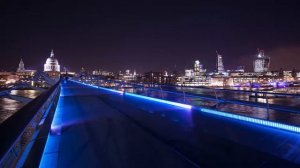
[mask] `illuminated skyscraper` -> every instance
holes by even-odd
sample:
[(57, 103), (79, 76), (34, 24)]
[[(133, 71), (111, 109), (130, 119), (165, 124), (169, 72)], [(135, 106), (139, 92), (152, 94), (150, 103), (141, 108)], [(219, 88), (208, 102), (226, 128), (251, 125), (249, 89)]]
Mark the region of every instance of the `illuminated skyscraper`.
[(201, 64), (199, 60), (196, 60), (194, 64), (194, 76), (200, 76), (201, 74), (202, 73), (206, 71), (207, 70), (203, 69), (203, 65)]
[(199, 76), (200, 74), (200, 61), (198, 60), (196, 60), (194, 64), (194, 74), (195, 76)]
[(224, 72), (224, 68), (222, 59), (222, 55), (220, 55), (217, 51), (217, 66), (216, 64), (217, 68), (217, 72), (219, 73), (223, 73)]
[(254, 72), (259, 73), (265, 72), (269, 71), (270, 59), (271, 58), (264, 55), (264, 51), (262, 50), (258, 50), (258, 54), (253, 63), (254, 68)]

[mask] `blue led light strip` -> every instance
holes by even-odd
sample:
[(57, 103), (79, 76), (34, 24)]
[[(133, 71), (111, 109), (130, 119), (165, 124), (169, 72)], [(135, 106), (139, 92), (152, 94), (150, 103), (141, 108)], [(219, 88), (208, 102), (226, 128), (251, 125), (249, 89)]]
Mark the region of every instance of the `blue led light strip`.
[(76, 82), (80, 84), (85, 84), (83, 85), (90, 86), (96, 88), (98, 88), (104, 90), (110, 91), (122, 94), (130, 96), (134, 96), (135, 97), (144, 99), (158, 102), (167, 104), (176, 106), (184, 108), (190, 109), (193, 107), (190, 105), (184, 104), (170, 101), (156, 98), (144, 96), (131, 93), (129, 93), (121, 91), (110, 89), (109, 89), (102, 87), (94, 86), (96, 85), (87, 84), (75, 81)]
[[(194, 108), (196, 109), (200, 109), (200, 112), (202, 112), (216, 115), (224, 117), (238, 120), (256, 124), (270, 127), (284, 130), (293, 132), (300, 133), (300, 127), (271, 121), (255, 118), (245, 116), (229, 113), (211, 109), (203, 108)], [(193, 105), (183, 104), (166, 100), (164, 100), (156, 98), (144, 96), (131, 93), (124, 92), (111, 89), (109, 89), (88, 84), (83, 83), (75, 81), (73, 82), (75, 82), (89, 86), (105, 90), (114, 92), (121, 93), (125, 95), (141, 98), (149, 100), (163, 103), (181, 107), (189, 109), (192, 109)]]
[(112, 89), (108, 89), (103, 87), (96, 86), (91, 84), (88, 84), (80, 82), (73, 80), (71, 80), (71, 81), (81, 84), (92, 87), (97, 88), (104, 90), (113, 92), (123, 94), (123, 91), (116, 90)]
[(193, 107), (190, 105), (185, 104), (169, 101), (165, 100), (151, 97), (144, 96), (131, 93), (126, 93), (128, 92), (124, 93), (126, 95), (135, 97), (144, 99), (158, 102), (172, 105), (177, 106), (184, 108), (190, 109)]
[(230, 113), (223, 112), (215, 110), (203, 108), (200, 108), (200, 111), (206, 113), (212, 114), (224, 117), (235, 119), (248, 122), (257, 124), (271, 127), (280, 129), (289, 131), (294, 132), (300, 133), (300, 127), (275, 122), (261, 119), (254, 118), (238, 115)]
[(61, 107), (62, 101), (61, 96), (62, 98), (63, 87), (61, 87), (61, 90), (56, 108), (51, 125), (50, 131), (48, 134), (46, 143), (44, 149), (43, 153), (39, 166), (40, 168), (49, 167), (57, 167), (58, 153), (58, 149), (60, 138), (59, 136), (53, 135), (53, 130), (57, 131), (56, 126), (57, 125), (61, 123), (62, 117), (62, 112)]

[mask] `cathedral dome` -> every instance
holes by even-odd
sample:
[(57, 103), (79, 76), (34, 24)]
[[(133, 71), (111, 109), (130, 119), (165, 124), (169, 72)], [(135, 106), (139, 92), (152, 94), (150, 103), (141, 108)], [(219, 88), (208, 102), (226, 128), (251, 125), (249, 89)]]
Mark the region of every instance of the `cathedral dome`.
[(51, 71), (56, 72), (60, 72), (60, 66), (57, 59), (54, 57), (54, 53), (52, 49), (51, 54), (49, 58), (48, 57), (45, 64), (44, 65), (44, 71), (47, 72)]
[(48, 59), (47, 57), (46, 64), (51, 65), (59, 65), (58, 60), (56, 58), (50, 57)]

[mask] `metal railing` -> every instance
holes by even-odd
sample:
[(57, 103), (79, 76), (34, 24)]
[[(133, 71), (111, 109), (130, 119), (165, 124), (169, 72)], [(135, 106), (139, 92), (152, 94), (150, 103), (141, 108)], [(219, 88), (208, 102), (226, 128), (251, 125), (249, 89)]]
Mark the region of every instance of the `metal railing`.
[[(53, 109), (55, 109), (57, 100), (60, 92), (60, 85), (61, 84), (57, 83), (48, 90), (40, 95), (35, 99), (30, 102), (22, 108), (12, 116), (3, 122), (0, 126), (1, 143), (0, 144), (0, 167), (23, 167), (28, 157), (35, 158), (41, 157), (41, 155), (36, 155), (37, 151), (33, 152), (31, 151), (36, 141), (40, 140), (41, 137), (39, 135), (42, 130), (45, 126), (45, 120), (49, 115), (51, 111), (53, 114)], [(38, 146), (38, 150), (42, 150), (44, 149)], [(35, 153), (33, 157), (31, 153)], [(44, 137), (44, 141), (46, 140)]]
[[(209, 90), (212, 95), (204, 95), (187, 92), (182, 86), (180, 91), (165, 90), (162, 86), (158, 85), (156, 88), (150, 87), (143, 87), (122, 82), (123, 87), (121, 87), (121, 82), (117, 81), (117, 82), (111, 80), (109, 81), (102, 79), (96, 83), (92, 80), (87, 82), (87, 83), (100, 86), (102, 87), (111, 88), (124, 91), (155, 98), (164, 99), (181, 103), (192, 105), (198, 107), (202, 107), (214, 109), (225, 112), (230, 113), (247, 116), (260, 119), (276, 121), (278, 119), (275, 117), (270, 117), (275, 113), (279, 113), (284, 115), (288, 115), (292, 113), (300, 116), (300, 109), (291, 107), (273, 104), (269, 104), (269, 95), (275, 93), (261, 92), (246, 92), (248, 97), (252, 93), (262, 94), (266, 102), (254, 102), (232, 99), (234, 98), (228, 98), (222, 97), (222, 94), (220, 90), (215, 88), (207, 89), (207, 94)], [(294, 125), (300, 125), (300, 121), (298, 122), (290, 123), (290, 121), (285, 121), (279, 120), (282, 122)], [(118, 86), (117, 88), (110, 86)], [(130, 90), (126, 88), (131, 87)], [(274, 94), (279, 95), (278, 92)], [(125, 87), (123, 86), (128, 85)]]

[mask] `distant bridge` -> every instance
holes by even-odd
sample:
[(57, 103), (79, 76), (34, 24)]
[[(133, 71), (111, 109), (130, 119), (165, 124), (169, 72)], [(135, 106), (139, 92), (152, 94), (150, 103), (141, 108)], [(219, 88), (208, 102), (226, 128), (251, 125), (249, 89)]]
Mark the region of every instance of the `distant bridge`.
[[(4, 90), (0, 91), (0, 97), (2, 97), (15, 100), (26, 104), (30, 102), (32, 99), (30, 98), (11, 94), (12, 89), (13, 90), (24, 89), (24, 88), (29, 89), (36, 90), (40, 92), (42, 92), (46, 91), (46, 89), (39, 87), (32, 86), (32, 85), (26, 82), (17, 82), (17, 83), (9, 85), (6, 90)], [(31, 78), (26, 80), (34, 82), (38, 84), (42, 85), (41, 80), (50, 87), (54, 85), (56, 82), (44, 73), (39, 71)]]

